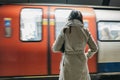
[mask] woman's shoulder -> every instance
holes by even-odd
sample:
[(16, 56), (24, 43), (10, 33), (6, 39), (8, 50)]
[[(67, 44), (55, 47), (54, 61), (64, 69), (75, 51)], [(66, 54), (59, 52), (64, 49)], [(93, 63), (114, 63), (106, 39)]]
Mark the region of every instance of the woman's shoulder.
[(87, 33), (85, 34), (90, 34), (90, 32), (88, 28), (83, 28), (83, 30)]

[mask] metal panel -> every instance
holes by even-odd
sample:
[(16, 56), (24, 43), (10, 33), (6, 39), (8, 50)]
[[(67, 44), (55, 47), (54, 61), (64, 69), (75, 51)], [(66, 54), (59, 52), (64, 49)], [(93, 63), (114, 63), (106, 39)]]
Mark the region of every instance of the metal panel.
[(27, 3), (29, 1), (27, 0), (0, 0), (0, 3)]
[(120, 0), (111, 0), (109, 5), (112, 6), (119, 6), (120, 8)]
[(94, 0), (68, 0), (68, 3), (71, 4), (78, 4), (87, 5), (85, 4), (90, 5), (101, 5), (101, 4), (103, 0), (96, 0), (98, 1)]
[[(104, 42), (98, 41), (99, 47), (99, 60), (97, 60), (101, 63), (102, 62), (113, 62), (116, 61), (114, 62), (118, 61), (116, 62), (120, 61), (119, 59), (120, 53), (119, 55), (120, 49), (120, 42)], [(108, 21), (120, 21), (120, 15), (119, 17), (120, 11), (114, 10), (95, 10), (96, 16), (97, 17), (97, 21), (105, 20)], [(115, 58), (110, 58), (113, 57)]]
[(102, 20), (120, 20), (120, 15), (119, 17), (120, 11), (114, 10), (95, 10), (96, 15), (97, 19), (97, 21)]
[[(117, 67), (120, 67), (120, 40), (115, 41), (117, 40), (100, 41), (98, 40), (99, 49), (98, 56), (98, 71), (101, 72), (119, 72), (120, 70), (120, 68)], [(120, 11), (116, 10), (95, 10), (96, 16), (97, 18), (97, 22), (101, 21), (105, 22), (103, 21), (111, 22), (109, 23), (114, 22), (119, 22), (120, 20), (120, 15), (119, 17)], [(110, 26), (109, 24), (108, 26)], [(98, 27), (100, 27), (99, 25)]]
[(120, 62), (120, 42), (102, 42), (98, 41), (99, 45), (99, 61), (98, 59), (99, 63), (113, 62)]
[[(12, 5), (4, 5), (0, 7), (0, 27), (1, 25), (0, 30), (0, 76), (20, 76), (37, 75), (47, 75), (48, 73), (48, 64), (47, 60), (48, 56), (48, 36), (47, 27), (48, 23), (44, 21), (47, 19), (47, 15), (46, 12), (48, 11), (48, 7), (46, 6), (27, 6), (27, 8), (34, 9), (42, 9), (43, 14), (42, 17), (43, 18), (42, 31), (43, 31), (42, 34), (44, 37), (42, 37), (42, 40), (37, 42), (24, 42), (20, 41), (20, 24), (21, 18), (20, 20), (21, 14), (21, 10), (24, 8), (26, 8), (26, 6)], [(11, 20), (11, 22), (12, 36), (9, 38), (4, 37), (4, 30), (6, 23), (4, 23), (4, 18), (12, 19)]]
[(30, 3), (65, 3), (67, 1), (65, 0), (29, 0)]

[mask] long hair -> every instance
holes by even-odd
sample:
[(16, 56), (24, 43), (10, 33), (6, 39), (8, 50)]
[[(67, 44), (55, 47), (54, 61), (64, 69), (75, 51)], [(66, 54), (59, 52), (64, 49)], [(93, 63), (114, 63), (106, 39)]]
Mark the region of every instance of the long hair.
[(69, 16), (68, 19), (69, 20), (77, 19), (78, 20), (82, 23), (83, 23), (83, 17), (81, 12), (77, 10), (72, 10), (72, 11)]
[[(79, 20), (83, 25), (83, 17), (81, 12), (77, 10), (72, 10), (68, 18), (68, 21), (76, 19)], [(69, 26), (69, 33), (71, 33), (71, 26)]]

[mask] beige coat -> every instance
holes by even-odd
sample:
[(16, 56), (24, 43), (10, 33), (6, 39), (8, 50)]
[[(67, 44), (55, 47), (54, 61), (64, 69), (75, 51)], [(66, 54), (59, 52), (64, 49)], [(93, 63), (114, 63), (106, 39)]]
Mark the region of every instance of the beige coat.
[[(88, 58), (92, 57), (97, 50), (97, 47), (91, 35), (88, 30), (83, 28), (83, 24), (79, 21), (75, 19), (76, 20), (69, 21), (65, 27), (66, 29), (64, 34), (64, 30), (62, 30), (60, 34), (54, 43), (52, 48), (54, 52), (60, 51), (61, 47), (63, 44), (64, 42), (65, 44), (65, 52), (63, 54), (61, 61), (60, 67), (60, 71), (59, 80), (91, 80), (90, 77), (87, 64), (87, 58)], [(90, 49), (88, 51), (85, 56), (84, 52), (84, 49), (86, 45), (87, 44), (88, 44)], [(67, 26), (71, 26), (71, 34), (70, 32), (70, 28)]]

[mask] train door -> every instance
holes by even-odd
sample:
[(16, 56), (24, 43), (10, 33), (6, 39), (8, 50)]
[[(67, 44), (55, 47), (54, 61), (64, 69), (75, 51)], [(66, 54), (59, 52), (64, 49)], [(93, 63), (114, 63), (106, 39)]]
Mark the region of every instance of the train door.
[(119, 17), (120, 12), (119, 10), (115, 10), (113, 9), (109, 10), (105, 9), (107, 10), (101, 10), (97, 9), (99, 10), (96, 9), (95, 11), (97, 19), (97, 23), (98, 39), (99, 50), (98, 55), (98, 67), (99, 73), (107, 73), (116, 72), (120, 72), (120, 15)]
[[(91, 32), (95, 40), (96, 40), (96, 24), (95, 17), (95, 13), (94, 13), (92, 8), (72, 7), (50, 7), (50, 16), (51, 14), (50, 19), (50, 39), (51, 37), (50, 42), (51, 47), (53, 43), (60, 32), (61, 29), (63, 28), (67, 21), (67, 19), (72, 9), (80, 10), (82, 12), (84, 20), (84, 27), (89, 29)], [(61, 57), (61, 54), (57, 53), (56, 54), (52, 52), (51, 53), (51, 74), (58, 74), (59, 70), (59, 66)], [(91, 73), (96, 73), (97, 71), (97, 64), (96, 55), (91, 59), (90, 59), (88, 63), (89, 65), (89, 69)]]
[(20, 5), (4, 5), (0, 6), (0, 76), (19, 76), (38, 75), (47, 75), (48, 73), (48, 64), (47, 60), (48, 48), (48, 28), (47, 19), (48, 19), (47, 15), (48, 7), (46, 6), (38, 6)]

